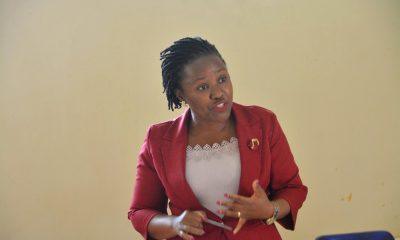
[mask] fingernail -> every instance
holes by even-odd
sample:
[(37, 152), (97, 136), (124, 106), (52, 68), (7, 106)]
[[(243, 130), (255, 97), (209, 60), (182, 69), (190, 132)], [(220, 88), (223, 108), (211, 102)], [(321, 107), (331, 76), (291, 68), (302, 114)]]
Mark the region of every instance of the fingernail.
[(221, 201), (217, 200), (217, 202), (215, 202), (219, 205), (221, 205)]
[(223, 210), (218, 210), (216, 211), (220, 214), (223, 214), (224, 213)]
[(204, 230), (201, 230), (200, 235), (202, 235), (206, 232)]
[(226, 193), (223, 195), (228, 198), (230, 196), (228, 195), (230, 194)]

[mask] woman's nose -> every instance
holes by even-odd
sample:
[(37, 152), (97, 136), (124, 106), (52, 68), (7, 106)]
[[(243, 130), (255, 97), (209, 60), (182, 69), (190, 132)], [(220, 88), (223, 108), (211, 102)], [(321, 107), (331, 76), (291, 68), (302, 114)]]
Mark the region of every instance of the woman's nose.
[(221, 88), (222, 87), (218, 85), (211, 87), (210, 95), (210, 99), (218, 99), (223, 98), (223, 92)]

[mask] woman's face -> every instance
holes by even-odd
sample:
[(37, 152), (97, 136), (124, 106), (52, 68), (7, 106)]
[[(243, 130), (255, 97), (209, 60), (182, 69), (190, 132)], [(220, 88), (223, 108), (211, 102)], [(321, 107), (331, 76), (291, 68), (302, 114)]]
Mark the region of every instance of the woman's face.
[(207, 55), (199, 58), (184, 67), (182, 80), (180, 84), (181, 88), (176, 91), (177, 96), (187, 103), (191, 110), (193, 120), (197, 122), (218, 122), (222, 123), (228, 120), (230, 116), (232, 105), (233, 92), (231, 80), (226, 66), (218, 56), (214, 55)]

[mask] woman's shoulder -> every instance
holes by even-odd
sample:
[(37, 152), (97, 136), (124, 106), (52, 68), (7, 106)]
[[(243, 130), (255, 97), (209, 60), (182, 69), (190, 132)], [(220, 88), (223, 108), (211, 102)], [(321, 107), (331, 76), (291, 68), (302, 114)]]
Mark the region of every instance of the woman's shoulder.
[(166, 121), (153, 124), (150, 125), (148, 129), (148, 135), (157, 138), (175, 138), (181, 135), (186, 125), (185, 119), (187, 119), (188, 115), (187, 111), (182, 114), (176, 118), (171, 120)]
[(237, 124), (241, 125), (254, 126), (259, 126), (261, 129), (266, 130), (270, 135), (274, 129), (276, 129), (276, 126), (279, 125), (277, 117), (274, 112), (266, 108), (260, 106), (254, 105), (247, 106), (236, 104), (234, 110)]
[(163, 121), (165, 122), (154, 123), (149, 126), (149, 131), (158, 131), (163, 132), (170, 128), (170, 126), (174, 124), (175, 119), (171, 119), (173, 120)]
[(257, 119), (271, 119), (276, 118), (276, 117), (275, 113), (271, 110), (257, 105), (243, 105), (236, 103), (235, 102), (235, 107), (234, 105), (235, 110), (239, 115), (243, 116), (247, 116), (248, 118)]

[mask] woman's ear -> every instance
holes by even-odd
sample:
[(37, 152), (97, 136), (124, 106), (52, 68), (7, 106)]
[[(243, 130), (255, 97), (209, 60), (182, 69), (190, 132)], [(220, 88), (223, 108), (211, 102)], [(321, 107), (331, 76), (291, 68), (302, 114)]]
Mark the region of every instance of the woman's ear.
[(185, 101), (183, 95), (183, 94), (181, 89), (175, 89), (175, 94), (177, 98), (181, 101)]

